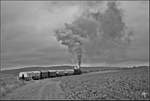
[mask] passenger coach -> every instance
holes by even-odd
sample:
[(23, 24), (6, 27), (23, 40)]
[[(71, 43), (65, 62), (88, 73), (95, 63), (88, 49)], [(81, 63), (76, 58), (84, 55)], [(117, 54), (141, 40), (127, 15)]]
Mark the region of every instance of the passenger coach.
[(56, 77), (64, 76), (71, 75), (77, 75), (81, 74), (81, 70), (78, 68), (74, 67), (74, 69), (70, 69), (60, 70), (48, 70), (34, 71), (20, 72), (19, 75), (19, 79), (28, 80), (35, 80), (47, 78)]
[(48, 70), (48, 77), (56, 77), (57, 75), (56, 70)]

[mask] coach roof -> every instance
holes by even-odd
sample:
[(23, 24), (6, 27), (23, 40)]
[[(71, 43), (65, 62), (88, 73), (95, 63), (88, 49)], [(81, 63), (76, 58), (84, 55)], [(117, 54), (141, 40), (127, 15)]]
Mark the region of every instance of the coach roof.
[(50, 72), (56, 72), (56, 70), (47, 70)]

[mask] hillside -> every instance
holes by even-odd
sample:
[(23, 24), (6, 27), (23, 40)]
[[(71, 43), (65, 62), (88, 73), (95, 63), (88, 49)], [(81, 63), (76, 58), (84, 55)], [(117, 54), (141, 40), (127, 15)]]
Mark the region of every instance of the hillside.
[(66, 99), (70, 99), (89, 100), (101, 100), (103, 99), (108, 100), (112, 99), (113, 100), (123, 100), (121, 99), (128, 100), (146, 100), (150, 99), (149, 93), (150, 91), (149, 84), (150, 86), (149, 79), (149, 70), (150, 69), (142, 67), (144, 68), (138, 68), (125, 70), (121, 70), (117, 72), (101, 73), (94, 74), (90, 75), (86, 74), (87, 75), (80, 75), (75, 77), (75, 76), (70, 77), (66, 77), (61, 80), (62, 81), (61, 86), (65, 94)]
[[(31, 98), (27, 95), (28, 96), (22, 95), (23, 96), (21, 97), (26, 97), (25, 99), (48, 99), (52, 97), (53, 96), (52, 95), (56, 95), (55, 98), (59, 97), (57, 96), (58, 92), (51, 93), (52, 88), (55, 88), (54, 84), (55, 85), (61, 85), (56, 87), (58, 88), (58, 91), (63, 92), (63, 98), (66, 99), (148, 99), (149, 97), (149, 93), (144, 97), (140, 94), (143, 92), (149, 92), (149, 86), (148, 88), (149, 82), (148, 76), (149, 71), (149, 67), (143, 66), (136, 68), (121, 68), (117, 67), (112, 68), (108, 67), (82, 67), (81, 69), (84, 73), (81, 75), (76, 75), (59, 77), (47, 79), (31, 81), (24, 82), (19, 80), (17, 80), (17, 76), (20, 71), (28, 71), (35, 70), (40, 69), (38, 70), (49, 69), (66, 69), (71, 67), (48, 67), (50, 68), (44, 67), (46, 68), (40, 67), (36, 67), (28, 68), (13, 70), (8, 70), (0, 72), (0, 81), (1, 93), (0, 97), (7, 99), (7, 98), (12, 99), (19, 99), (21, 96), (19, 96), (18, 89), (20, 93), (25, 91), (23, 90), (29, 90), (33, 87), (33, 96), (37, 93), (44, 92), (43, 89), (47, 89), (47, 91), (46, 92), (51, 95), (44, 94), (40, 97), (36, 98), (36, 96), (33, 97), (35, 98)], [(43, 86), (47, 88), (38, 88)], [(51, 96), (51, 97), (47, 98), (46, 96)], [(42, 91), (38, 90), (38, 92), (37, 89), (41, 89)], [(40, 84), (45, 84), (43, 85)], [(7, 96), (9, 95), (10, 97)]]

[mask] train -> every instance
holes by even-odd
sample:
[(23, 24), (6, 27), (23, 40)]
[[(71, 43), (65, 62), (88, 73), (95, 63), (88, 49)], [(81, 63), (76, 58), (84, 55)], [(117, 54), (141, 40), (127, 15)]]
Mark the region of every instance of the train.
[(76, 75), (80, 75), (82, 73), (80, 69), (81, 68), (75, 68), (73, 69), (56, 70), (46, 70), (34, 71), (20, 72), (19, 75), (19, 80), (26, 80), (27, 81), (32, 80), (36, 80), (48, 78), (59, 77), (63, 76)]

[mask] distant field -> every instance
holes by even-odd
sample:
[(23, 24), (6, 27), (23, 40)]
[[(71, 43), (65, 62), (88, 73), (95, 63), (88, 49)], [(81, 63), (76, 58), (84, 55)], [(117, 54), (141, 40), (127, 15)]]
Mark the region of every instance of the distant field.
[[(149, 83), (148, 68), (150, 67), (140, 67), (142, 68), (137, 68), (125, 70), (122, 70), (118, 72), (112, 73), (95, 74), (91, 75), (84, 75), (74, 76), (62, 78), (61, 82), (62, 80), (61, 86), (63, 90), (65, 93), (66, 99), (74, 99), (87, 100), (85, 99), (92, 100), (108, 99), (117, 100), (122, 99), (143, 100), (147, 99), (146, 100), (150, 99), (149, 92), (150, 92)], [(146, 93), (145, 98), (142, 94)]]
[[(51, 70), (56, 69), (56, 70), (61, 69), (73, 69), (73, 66), (54, 66), (52, 67), (28, 67), (19, 69), (15, 69), (9, 70), (0, 71), (0, 73), (7, 74), (11, 74), (17, 76), (19, 72), (29, 71), (33, 71), (46, 70), (53, 69)], [(117, 67), (81, 67), (81, 70), (84, 72), (93, 72), (103, 70), (116, 70), (127, 69), (129, 68), (123, 67), (125, 68), (121, 67), (123, 68)]]
[(12, 74), (16, 76), (20, 73), (18, 72), (32, 71), (38, 71), (43, 70), (56, 69), (65, 69), (74, 68), (70, 66), (54, 66), (52, 67), (29, 67), (17, 69), (7, 70), (1, 71), (1, 73), (8, 74)]

